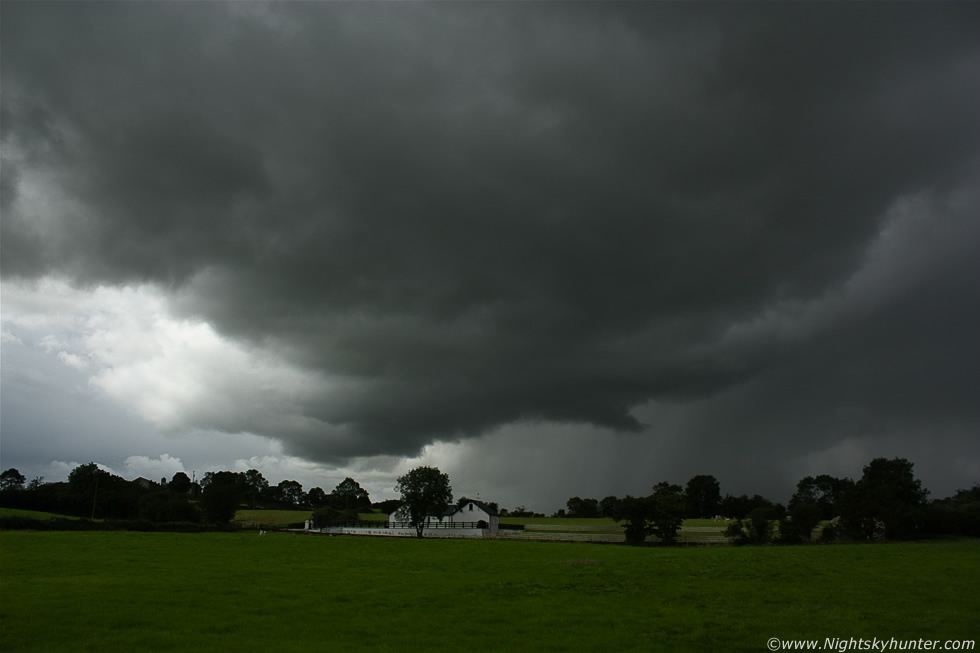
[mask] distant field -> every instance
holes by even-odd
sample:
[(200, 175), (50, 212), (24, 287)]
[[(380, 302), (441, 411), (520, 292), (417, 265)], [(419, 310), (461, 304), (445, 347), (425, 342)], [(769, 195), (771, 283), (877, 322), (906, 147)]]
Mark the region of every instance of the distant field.
[[(502, 536), (507, 539), (540, 541), (545, 540), (619, 543), (624, 541), (623, 523), (616, 523), (612, 518), (534, 518), (504, 517), (499, 520), (504, 524), (524, 524), (524, 532), (502, 531)], [(678, 536), (678, 542), (693, 544), (724, 544), (729, 542), (722, 534), (728, 524), (707, 519), (690, 519), (684, 521)], [(652, 536), (649, 541), (657, 541)]]
[[(277, 527), (304, 522), (312, 516), (312, 510), (240, 510), (236, 512), (234, 523), (239, 523), (245, 525), (259, 524), (270, 527)], [(387, 521), (388, 516), (380, 513), (359, 513), (359, 519), (366, 521)]]
[(359, 513), (359, 519), (366, 521), (371, 521), (388, 522), (388, 514), (378, 513), (373, 512), (371, 513)]
[(312, 510), (238, 510), (235, 515), (233, 522), (245, 525), (252, 525), (259, 524), (265, 526), (275, 527), (304, 522), (312, 517)]
[(67, 516), (44, 512), (9, 508), (0, 508), (0, 518), (5, 517), (21, 517), (33, 519), (78, 519), (77, 517)]
[(3, 651), (85, 651), (132, 650), (175, 651), (281, 650), (570, 651), (729, 650), (764, 651), (768, 638), (876, 637), (958, 639), (978, 637), (980, 599), (976, 590), (980, 541), (792, 547), (646, 548), (585, 544), (464, 541), (242, 533), (76, 533), (0, 532), (0, 629)]
[[(617, 529), (622, 530), (622, 523), (618, 523), (610, 518), (566, 518), (544, 517), (500, 517), (500, 523), (511, 524), (562, 526), (579, 526), (602, 527), (613, 530)], [(716, 527), (722, 530), (728, 525), (724, 522), (716, 522), (710, 519), (686, 519), (683, 524), (684, 528), (695, 527)]]

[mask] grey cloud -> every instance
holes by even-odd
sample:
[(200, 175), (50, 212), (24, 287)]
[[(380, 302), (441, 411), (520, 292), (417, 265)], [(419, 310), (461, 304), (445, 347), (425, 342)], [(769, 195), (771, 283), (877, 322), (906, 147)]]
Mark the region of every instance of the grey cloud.
[[(943, 198), (975, 182), (980, 150), (980, 83), (976, 81), (978, 9), (970, 4), (613, 5), (86, 4), (8, 5), (3, 19), (4, 141), (43, 155), (5, 164), (3, 273), (12, 277), (64, 273), (81, 283), (151, 281), (162, 285), (182, 312), (205, 318), (228, 337), (279, 351), (294, 363), (339, 381), (302, 407), (324, 436), (269, 423), (236, 425), (283, 438), (294, 451), (321, 459), (382, 453), (405, 454), (432, 440), (473, 436), (510, 422), (586, 423), (633, 432), (646, 428), (635, 409), (649, 401), (697, 402), (756, 381), (764, 389), (729, 437), (759, 443), (809, 414), (850, 403), (900, 422), (916, 418), (976, 423), (977, 414), (961, 400), (978, 389), (973, 361), (977, 265), (959, 251), (941, 273), (908, 281), (923, 284), (882, 305), (863, 322), (832, 317), (818, 336), (790, 343), (763, 338), (748, 348), (726, 341), (728, 330), (782, 304), (811, 302), (838, 291), (858, 269), (897, 201), (926, 192)], [(55, 170), (66, 201), (40, 232), (30, 203), (17, 193), (19, 179)], [(840, 422), (814, 420), (800, 439), (826, 444), (840, 435)], [(692, 429), (692, 437), (713, 439), (706, 426)], [(214, 421), (232, 430), (234, 413)], [(784, 373), (794, 384), (766, 383)]]

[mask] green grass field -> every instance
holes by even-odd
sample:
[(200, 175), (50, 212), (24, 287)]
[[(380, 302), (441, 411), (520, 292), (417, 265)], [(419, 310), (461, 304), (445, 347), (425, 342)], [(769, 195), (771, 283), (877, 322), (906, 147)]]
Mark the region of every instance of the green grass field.
[[(312, 510), (251, 510), (243, 509), (237, 511), (233, 522), (247, 527), (257, 525), (274, 528), (291, 524), (301, 523), (312, 516)], [(380, 521), (384, 522), (388, 520), (388, 516), (380, 513), (359, 513), (358, 517), (364, 521)]]
[(975, 586), (980, 575), (980, 541), (793, 547), (640, 548), (586, 544), (428, 540), (243, 533), (201, 534), (1, 531), (0, 649), (7, 651), (423, 650), (428, 651), (509, 650), (730, 650), (763, 651), (768, 637), (824, 637), (971, 638), (980, 634), (980, 600)]
[(0, 518), (7, 517), (18, 517), (34, 519), (79, 519), (76, 517), (66, 516), (45, 512), (0, 507)]

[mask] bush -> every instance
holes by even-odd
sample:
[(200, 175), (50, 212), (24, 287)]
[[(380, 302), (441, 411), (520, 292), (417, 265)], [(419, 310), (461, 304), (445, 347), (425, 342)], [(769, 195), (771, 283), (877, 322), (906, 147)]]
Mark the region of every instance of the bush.
[(768, 543), (772, 540), (773, 528), (773, 521), (778, 518), (778, 510), (772, 506), (764, 506), (751, 511), (745, 520), (736, 520), (730, 523), (725, 532), (726, 536), (732, 539), (733, 545), (758, 544)]
[(818, 540), (822, 543), (828, 543), (836, 541), (839, 537), (839, 530), (836, 524), (827, 524), (822, 529)]
[(779, 520), (779, 536), (776, 543), (783, 544), (801, 544), (804, 540), (809, 541), (809, 531), (806, 532), (806, 536), (804, 539), (803, 530), (799, 523), (787, 518)]
[(185, 494), (177, 494), (167, 491), (150, 493), (139, 501), (139, 518), (153, 522), (200, 522), (201, 518), (199, 510), (192, 504), (188, 500)]
[(748, 538), (745, 532), (743, 523), (741, 519), (737, 519), (731, 522), (730, 522), (725, 531), (725, 536), (731, 539), (733, 544), (737, 546), (740, 546), (748, 543)]
[[(339, 510), (331, 506), (325, 506), (313, 512), (312, 516), (314, 524), (318, 528), (338, 526), (353, 525), (357, 523), (359, 519), (358, 513), (354, 510)], [(379, 523), (379, 526), (383, 524)]]

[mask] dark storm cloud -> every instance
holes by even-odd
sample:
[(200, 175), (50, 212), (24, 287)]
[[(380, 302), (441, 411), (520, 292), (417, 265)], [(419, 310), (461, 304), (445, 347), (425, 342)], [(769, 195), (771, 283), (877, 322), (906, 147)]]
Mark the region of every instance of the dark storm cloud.
[[(977, 214), (976, 196), (962, 193), (976, 181), (980, 148), (979, 9), (967, 3), (699, 4), (191, 4), (5, 4), (2, 28), (4, 178), (3, 273), (9, 277), (64, 273), (83, 283), (151, 281), (169, 290), (181, 312), (205, 318), (226, 336), (274, 350), (330, 380), (303, 411), (322, 425), (324, 436), (274, 431), (302, 455), (321, 457), (412, 452), (428, 441), (468, 436), (520, 420), (588, 423), (620, 430), (642, 430), (634, 409), (647, 401), (699, 401), (752, 382), (759, 394), (730, 437), (762, 442), (793, 432), (830, 443), (843, 426), (817, 417), (851, 405), (885, 423), (979, 422), (968, 397), (978, 395), (976, 258), (943, 238), (921, 243), (940, 270), (866, 290), (870, 315), (837, 314), (826, 298), (846, 292), (903, 201), (924, 196), (940, 232)], [(806, 334), (787, 339), (764, 327), (756, 336), (733, 339), (731, 330), (787, 306), (811, 306)], [(24, 189), (30, 174), (59, 191), (43, 217)], [(897, 259), (877, 263), (884, 279), (904, 265)], [(969, 205), (953, 209), (943, 203), (958, 192)]]

